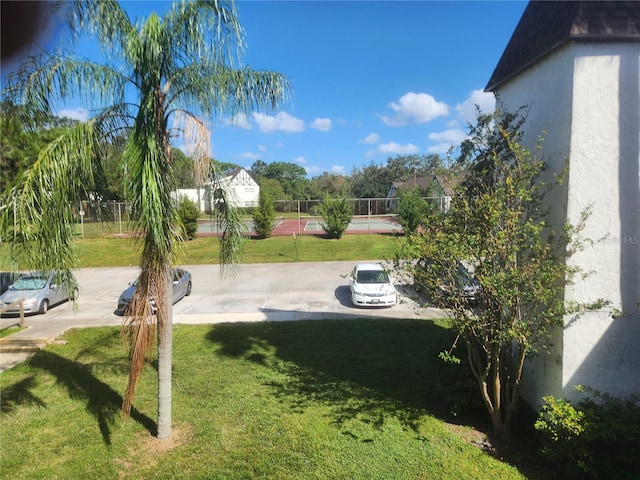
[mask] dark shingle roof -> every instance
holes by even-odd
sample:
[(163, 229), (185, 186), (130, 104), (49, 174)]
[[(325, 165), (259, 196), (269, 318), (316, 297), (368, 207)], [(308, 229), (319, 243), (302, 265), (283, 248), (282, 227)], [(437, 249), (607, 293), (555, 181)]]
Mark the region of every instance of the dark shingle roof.
[(496, 91), (498, 87), (569, 41), (586, 42), (640, 41), (640, 2), (636, 1), (531, 1), (527, 6), (485, 89), (489, 92)]

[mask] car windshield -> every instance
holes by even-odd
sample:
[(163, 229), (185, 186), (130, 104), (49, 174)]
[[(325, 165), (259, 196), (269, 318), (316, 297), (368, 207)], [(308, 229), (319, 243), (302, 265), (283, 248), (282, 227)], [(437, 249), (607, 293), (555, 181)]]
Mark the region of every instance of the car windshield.
[(367, 284), (376, 283), (389, 283), (389, 278), (386, 272), (381, 270), (361, 270), (357, 272), (357, 282), (362, 284), (369, 283)]
[(12, 286), (11, 289), (16, 290), (38, 290), (43, 288), (46, 284), (46, 279), (41, 277), (35, 276), (23, 276), (16, 281)]

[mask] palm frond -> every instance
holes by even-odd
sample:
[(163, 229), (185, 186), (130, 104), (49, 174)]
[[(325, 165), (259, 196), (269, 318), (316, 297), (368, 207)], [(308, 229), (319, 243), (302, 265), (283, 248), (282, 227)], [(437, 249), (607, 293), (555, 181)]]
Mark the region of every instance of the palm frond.
[[(20, 269), (60, 270), (68, 273), (76, 264), (73, 246), (75, 223), (72, 207), (79, 199), (81, 192), (88, 197), (95, 195), (96, 174), (95, 161), (98, 154), (98, 133), (93, 122), (76, 124), (41, 151), (33, 165), (15, 182), (13, 188), (3, 194), (4, 207), (0, 212), (0, 219), (2, 227), (2, 238), (11, 241), (12, 257)], [(78, 287), (70, 274), (65, 274), (69, 291), (74, 292)]]
[(53, 116), (58, 101), (74, 97), (99, 109), (115, 104), (123, 104), (125, 100), (125, 88), (132, 80), (111, 67), (73, 58), (69, 56), (44, 55), (42, 56), (32, 56), (26, 59), (22, 66), (7, 79), (7, 84), (3, 93), (4, 97), (22, 105), (32, 119), (47, 118)]
[(219, 173), (214, 168), (212, 163), (210, 177), (213, 182), (212, 189), (214, 193), (213, 204), (213, 211), (221, 232), (220, 240), (219, 261), (221, 268), (221, 274), (224, 276), (235, 273), (241, 257), (248, 232), (248, 229), (244, 221), (241, 213), (239, 209), (234, 207), (230, 197), (231, 193)]
[(197, 63), (176, 71), (171, 80), (171, 89), (168, 96), (172, 104), (180, 105), (189, 110), (219, 117), (223, 115), (234, 116), (240, 112), (247, 114), (255, 110), (260, 111), (272, 110), (289, 98), (291, 93), (291, 87), (285, 76), (275, 72), (254, 70), (247, 68), (236, 70), (220, 64), (206, 63)]
[(75, 41), (79, 38), (81, 32), (93, 35), (99, 42), (102, 51), (112, 57), (121, 52), (126, 52), (130, 36), (135, 30), (127, 14), (121, 7), (119, 2), (114, 0), (102, 0), (98, 1), (82, 0), (61, 2), (60, 14), (71, 32)]
[(211, 0), (194, 2), (178, 2), (174, 4), (172, 9), (165, 17), (167, 31), (171, 31), (172, 41), (167, 57), (173, 60), (175, 67), (171, 70), (176, 70), (182, 65), (187, 65), (201, 62), (205, 59), (215, 63), (224, 63), (231, 66), (237, 63), (244, 50), (244, 32), (238, 20), (237, 11), (234, 3), (230, 1)]
[(184, 141), (186, 153), (194, 162), (194, 173), (196, 185), (202, 185), (207, 180), (210, 166), (211, 152), (211, 139), (210, 131), (206, 124), (199, 118), (190, 112), (183, 110), (178, 110), (173, 114), (174, 123), (172, 129), (177, 130)]

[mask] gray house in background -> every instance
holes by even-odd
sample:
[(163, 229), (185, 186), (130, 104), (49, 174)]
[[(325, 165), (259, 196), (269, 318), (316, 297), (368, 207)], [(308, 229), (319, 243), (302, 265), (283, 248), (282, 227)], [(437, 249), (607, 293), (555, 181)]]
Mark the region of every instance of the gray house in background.
[(526, 106), (525, 147), (534, 152), (540, 135), (544, 137), (541, 154), (550, 167), (550, 173), (559, 172), (568, 160), (569, 177), (551, 201), (556, 230), (566, 221), (576, 225), (584, 209), (593, 208), (584, 233), (585, 237), (599, 241), (572, 255), (568, 261), (593, 274), (565, 288), (565, 301), (588, 302), (600, 297), (610, 299), (625, 315), (614, 319), (607, 310), (567, 317), (562, 328), (555, 331), (551, 355), (537, 358), (527, 363), (522, 394), (533, 407), (541, 404), (543, 394), (575, 399), (575, 385), (586, 385), (622, 398), (640, 390), (640, 310), (637, 303), (640, 299), (640, 2), (553, 2), (529, 2), (485, 90), (496, 94), (499, 108), (514, 112), (521, 106)]

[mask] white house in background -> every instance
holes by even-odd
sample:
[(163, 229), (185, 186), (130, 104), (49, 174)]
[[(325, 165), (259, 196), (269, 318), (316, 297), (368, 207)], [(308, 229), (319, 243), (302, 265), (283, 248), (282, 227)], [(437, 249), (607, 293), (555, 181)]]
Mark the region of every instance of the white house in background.
[(540, 406), (543, 394), (575, 398), (574, 385), (586, 385), (622, 398), (640, 390), (640, 314), (637, 303), (640, 299), (640, 2), (529, 2), (485, 90), (496, 93), (499, 107), (512, 112), (526, 105), (525, 146), (534, 152), (540, 135), (544, 136), (541, 153), (552, 171), (558, 172), (568, 159), (568, 179), (552, 200), (556, 229), (564, 220), (576, 224), (585, 208), (591, 206), (593, 211), (584, 231), (586, 238), (603, 240), (570, 257), (570, 261), (593, 275), (565, 288), (565, 300), (584, 302), (601, 297), (609, 299), (627, 315), (615, 319), (604, 311), (566, 318), (564, 328), (555, 331), (552, 354), (530, 361), (526, 367), (522, 395), (533, 406)]
[[(230, 202), (235, 207), (253, 207), (258, 205), (260, 188), (258, 184), (244, 168), (237, 168), (224, 177), (219, 180), (220, 184), (227, 190)], [(200, 187), (192, 189), (180, 189), (175, 192), (176, 197), (185, 196), (199, 205), (202, 213), (211, 213), (212, 209), (211, 207), (215, 202), (215, 189), (217, 188), (212, 181), (206, 183), (204, 187)]]
[[(220, 184), (228, 193), (231, 204), (236, 207), (253, 207), (258, 205), (260, 188), (258, 184), (244, 168), (237, 168), (221, 179)], [(215, 191), (209, 197), (209, 202), (215, 202)], [(213, 188), (213, 182), (209, 182), (206, 187)], [(211, 204), (208, 204), (209, 210)]]

